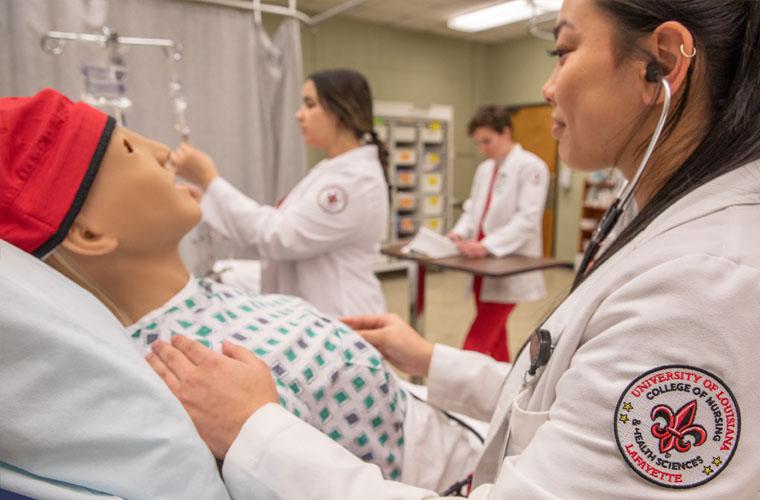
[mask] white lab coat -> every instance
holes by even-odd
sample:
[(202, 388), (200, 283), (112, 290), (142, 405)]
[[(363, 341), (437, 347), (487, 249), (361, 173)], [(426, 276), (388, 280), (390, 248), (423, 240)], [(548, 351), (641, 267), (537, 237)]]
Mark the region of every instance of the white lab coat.
[[(491, 421), (489, 436), (475, 475), (477, 486), (470, 499), (638, 498), (756, 498), (760, 495), (758, 450), (760, 446), (760, 334), (760, 231), (760, 160), (713, 180), (677, 202), (588, 278), (548, 319), (544, 327), (550, 331), (556, 348), (536, 385), (522, 391), (523, 376), (530, 360), (525, 349), (512, 367), (476, 353), (436, 345), (429, 374), (430, 400), (439, 406)], [(631, 383), (648, 371), (666, 365), (689, 365), (717, 375), (732, 392), (739, 407), (738, 442), (732, 459), (714, 479), (693, 488), (679, 489), (659, 486), (639, 476), (625, 461), (614, 432), (618, 406)], [(383, 480), (378, 472), (334, 445), (330, 440), (271, 404), (251, 416), (227, 455), (222, 473), (234, 499), (254, 498), (246, 483), (253, 475), (283, 498), (410, 499), (435, 498), (434, 493)], [(712, 413), (700, 405), (695, 423), (709, 424)]]
[(266, 293), (280, 293), (300, 296), (327, 314), (334, 316), (385, 312), (385, 304), (380, 285), (373, 270), (388, 221), (388, 190), (375, 145), (366, 145), (320, 162), (294, 187), (278, 208), (262, 205), (247, 197), (221, 178), (215, 179), (209, 186), (202, 200), (203, 217), (213, 228), (229, 238), (251, 246), (264, 261), (262, 276), (262, 291)]
[[(481, 242), (490, 253), (498, 257), (513, 254), (540, 258), (543, 252), (542, 239), (542, 218), (548, 192), (549, 172), (545, 163), (536, 155), (523, 149), (519, 144), (515, 144), (505, 159), (498, 165), (499, 171), (496, 178), (488, 211), (483, 222), (484, 238)], [(538, 271), (504, 278), (484, 278), (480, 297), (484, 302), (513, 303), (537, 300), (545, 296), (546, 292), (542, 273)], [(476, 239), (496, 162), (488, 159), (478, 166), (473, 182), (469, 199), (465, 202), (462, 215), (452, 230), (465, 239)]]

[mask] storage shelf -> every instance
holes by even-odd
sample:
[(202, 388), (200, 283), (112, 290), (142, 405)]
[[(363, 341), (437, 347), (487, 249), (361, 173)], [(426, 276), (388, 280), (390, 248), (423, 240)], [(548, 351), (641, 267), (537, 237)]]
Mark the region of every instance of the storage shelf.
[(597, 181), (591, 180), (586, 181), (588, 182), (589, 186), (599, 187), (614, 188), (618, 185), (618, 183), (614, 181), (609, 180)]
[[(407, 239), (423, 226), (444, 234), (452, 224), (452, 208), (450, 204), (452, 190), (453, 168), (453, 107), (437, 105), (421, 106), (410, 103), (375, 101), (375, 129), (380, 137), (385, 137), (391, 163), (389, 170), (391, 207), (387, 243), (394, 243), (401, 239)], [(416, 198), (412, 207), (410, 197)]]
[(585, 204), (585, 203), (581, 206), (585, 209), (598, 211), (602, 211), (602, 212), (606, 211), (609, 207), (609, 205), (603, 205)]
[(581, 207), (581, 221), (594, 222), (593, 228), (588, 224), (579, 223), (579, 238), (578, 247), (579, 251), (584, 252), (585, 243), (594, 232), (601, 219), (610, 206), (608, 202), (613, 199), (622, 181), (621, 175), (607, 174), (612, 176), (604, 179), (585, 178), (584, 183)]

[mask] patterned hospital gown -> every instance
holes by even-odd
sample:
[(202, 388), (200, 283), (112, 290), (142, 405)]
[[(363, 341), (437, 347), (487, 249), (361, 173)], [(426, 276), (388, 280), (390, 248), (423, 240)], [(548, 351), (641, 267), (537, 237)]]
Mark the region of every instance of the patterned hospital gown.
[(157, 339), (166, 341), (174, 335), (186, 335), (217, 351), (221, 350), (222, 341), (226, 339), (245, 347), (265, 361), (272, 371), (283, 407), (320, 430), (362, 459), (378, 465), (386, 478), (397, 479), (401, 472), (404, 441), (403, 426), (407, 401), (407, 395), (378, 352), (355, 332), (336, 320), (325, 317), (310, 304), (296, 297), (270, 294), (250, 294), (204, 278), (195, 278), (170, 301), (127, 328), (127, 333), (146, 355), (150, 350), (150, 344)]

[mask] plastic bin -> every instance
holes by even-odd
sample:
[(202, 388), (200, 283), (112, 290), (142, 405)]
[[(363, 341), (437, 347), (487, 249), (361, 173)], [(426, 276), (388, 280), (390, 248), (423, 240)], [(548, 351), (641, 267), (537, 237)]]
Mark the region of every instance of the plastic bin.
[(413, 235), (416, 231), (416, 225), (414, 220), (412, 217), (404, 216), (399, 216), (397, 219), (397, 229), (398, 235), (404, 237)]
[(417, 161), (417, 153), (414, 149), (408, 148), (399, 148), (394, 151), (394, 163), (398, 165), (411, 166), (416, 165)]
[(412, 193), (399, 193), (397, 196), (397, 209), (400, 211), (414, 211), (417, 207), (417, 198), (416, 194)]
[(429, 151), (425, 153), (423, 160), (422, 167), (423, 171), (433, 171), (438, 169), (441, 165), (441, 155), (437, 152), (433, 151)]
[(417, 138), (417, 131), (416, 127), (410, 126), (397, 126), (393, 128), (392, 135), (394, 141), (397, 142), (407, 143), (416, 142)]
[(428, 124), (425, 128), (421, 129), (421, 139), (423, 143), (430, 144), (439, 144), (443, 142), (444, 136), (443, 129), (440, 123), (436, 122), (431, 122), (433, 123)]
[(417, 176), (415, 172), (411, 170), (402, 169), (397, 171), (397, 186), (400, 188), (415, 188), (417, 181)]
[(443, 184), (443, 176), (439, 173), (427, 173), (422, 176), (422, 192), (430, 194), (438, 194), (442, 192)]
[(422, 211), (424, 215), (438, 215), (442, 214), (444, 205), (443, 202), (443, 197), (438, 195), (433, 195), (431, 196), (425, 196), (424, 198)]
[(423, 222), (424, 226), (440, 234), (444, 234), (444, 226), (442, 217), (434, 217), (430, 218), (425, 218)]

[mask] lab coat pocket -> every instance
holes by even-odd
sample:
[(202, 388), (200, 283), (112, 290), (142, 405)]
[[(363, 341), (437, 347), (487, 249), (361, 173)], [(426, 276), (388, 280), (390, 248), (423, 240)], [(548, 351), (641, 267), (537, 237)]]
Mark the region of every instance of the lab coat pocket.
[(514, 399), (511, 410), (509, 442), (507, 448), (507, 456), (519, 455), (523, 452), (533, 438), (538, 428), (549, 420), (549, 411), (529, 411), (525, 409), (532, 393), (531, 389), (525, 389)]

